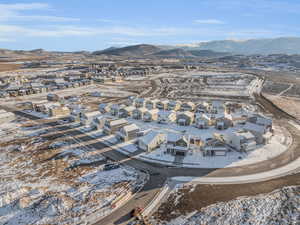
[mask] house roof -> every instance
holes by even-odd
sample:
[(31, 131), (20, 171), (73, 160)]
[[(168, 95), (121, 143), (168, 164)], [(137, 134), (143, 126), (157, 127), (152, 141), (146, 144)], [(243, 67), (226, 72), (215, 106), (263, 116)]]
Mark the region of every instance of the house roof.
[(140, 142), (141, 141), (145, 144), (150, 144), (157, 136), (161, 134), (161, 133), (155, 131), (151, 131), (149, 132), (144, 136), (140, 138)]
[(139, 127), (135, 124), (129, 124), (131, 125), (127, 125), (123, 127), (123, 130), (127, 132), (136, 131), (134, 130), (139, 130)]
[(100, 112), (99, 114), (99, 111), (94, 111), (90, 112), (87, 112), (83, 114), (87, 117), (94, 117), (99, 116)]
[(253, 131), (261, 133), (264, 133), (265, 129), (265, 127), (263, 126), (248, 122), (247, 121), (243, 128), (246, 130)]
[(128, 123), (128, 121), (124, 119), (118, 119), (110, 121), (110, 125), (113, 126), (123, 124)]

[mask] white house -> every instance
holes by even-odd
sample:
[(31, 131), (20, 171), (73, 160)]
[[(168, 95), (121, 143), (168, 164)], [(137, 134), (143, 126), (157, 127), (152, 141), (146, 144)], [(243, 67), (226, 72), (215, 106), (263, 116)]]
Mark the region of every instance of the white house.
[(172, 111), (159, 111), (158, 113), (158, 117), (157, 122), (160, 123), (168, 123), (175, 122), (176, 120), (176, 112)]
[(246, 123), (243, 127), (244, 130), (249, 131), (255, 136), (257, 145), (258, 144), (262, 144), (266, 142), (264, 141), (268, 141), (264, 138), (266, 137), (270, 137), (268, 138), (272, 137), (270, 136), (265, 135), (269, 130), (270, 129), (264, 126), (258, 125), (254, 123), (248, 122), (246, 122)]
[(251, 132), (242, 130), (240, 131), (233, 132), (221, 134), (215, 134), (215, 136), (220, 136), (218, 137), (231, 147), (238, 151), (241, 151), (246, 152), (255, 149), (256, 145), (256, 139), (254, 135)]
[(139, 139), (138, 144), (139, 148), (145, 151), (150, 152), (157, 148), (166, 140), (166, 136), (165, 134), (154, 131), (150, 131), (144, 136), (140, 138)]
[(85, 126), (90, 126), (95, 128), (98, 126), (95, 123), (95, 118), (96, 118), (101, 115), (99, 112), (100, 111), (93, 111), (91, 112), (83, 112), (81, 115), (80, 119), (80, 123)]
[(129, 124), (131, 125), (126, 125), (121, 128), (116, 134), (116, 138), (122, 141), (128, 141), (138, 137), (138, 133), (140, 129), (139, 128), (136, 124)]
[(143, 121), (147, 122), (156, 121), (158, 119), (158, 115), (159, 109), (151, 109), (153, 110), (146, 111), (144, 114)]
[(185, 136), (173, 133), (168, 133), (167, 140), (167, 153), (169, 153), (173, 155), (186, 156), (189, 150), (190, 146), (190, 144), (188, 138)]
[(228, 150), (224, 143), (221, 141), (217, 139), (213, 138), (214, 139), (207, 140), (203, 148), (203, 155), (206, 156), (226, 156)]
[(127, 125), (128, 123), (129, 122), (125, 119), (116, 119), (114, 120), (106, 120), (104, 124), (103, 131), (105, 134), (109, 135), (114, 133), (120, 130), (122, 127)]

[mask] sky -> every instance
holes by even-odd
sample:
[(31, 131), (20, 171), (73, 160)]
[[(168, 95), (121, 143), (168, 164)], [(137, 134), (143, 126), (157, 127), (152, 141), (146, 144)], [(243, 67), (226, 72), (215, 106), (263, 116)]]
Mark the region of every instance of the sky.
[(91, 51), (100, 50), (112, 46), (124, 46), (144, 43), (148, 44), (171, 45), (194, 43), (204, 41), (229, 39), (238, 40), (257, 38), (266, 38), (300, 36), (300, 0), (43, 0), (0, 0), (0, 48), (17, 49), (27, 50), (41, 48), (48, 50), (71, 51), (87, 50)]

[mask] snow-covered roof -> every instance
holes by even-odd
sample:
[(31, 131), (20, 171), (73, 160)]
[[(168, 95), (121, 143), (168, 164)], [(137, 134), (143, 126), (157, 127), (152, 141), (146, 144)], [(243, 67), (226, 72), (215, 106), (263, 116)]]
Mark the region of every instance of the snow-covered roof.
[(83, 114), (87, 117), (94, 117), (99, 116), (99, 111), (93, 111), (91, 112), (87, 112)]
[(150, 144), (157, 136), (161, 134), (161, 133), (155, 131), (151, 131), (149, 132), (144, 136), (140, 138), (140, 141), (147, 145), (148, 144)]
[(191, 118), (194, 117), (194, 113), (192, 112), (186, 111), (184, 112), (179, 114), (179, 116), (182, 115), (184, 115)]
[(146, 113), (152, 114), (159, 113), (159, 109), (153, 109), (151, 110), (150, 110), (147, 112)]
[(127, 123), (127, 120), (123, 119), (118, 119), (110, 121), (110, 125), (113, 126), (121, 124), (123, 124)]
[(180, 134), (168, 132), (167, 135), (167, 140), (170, 142), (175, 142), (181, 139), (182, 138), (182, 134)]
[(135, 124), (129, 124), (131, 125), (127, 125), (123, 127), (123, 130), (127, 132), (136, 131), (134, 130), (139, 130), (139, 127)]
[(253, 131), (261, 133), (264, 133), (265, 132), (265, 128), (264, 127), (253, 123), (247, 122), (246, 123), (243, 128), (246, 130)]
[(248, 131), (240, 131), (235, 133), (237, 134), (235, 135), (246, 138), (247, 139), (252, 139), (256, 137), (250, 132)]

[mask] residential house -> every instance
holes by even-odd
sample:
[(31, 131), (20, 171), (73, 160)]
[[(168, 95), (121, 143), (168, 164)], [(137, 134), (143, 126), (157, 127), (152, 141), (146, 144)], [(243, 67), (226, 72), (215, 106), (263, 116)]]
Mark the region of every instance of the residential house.
[(159, 111), (158, 114), (157, 122), (160, 123), (171, 123), (176, 121), (176, 112), (174, 111)]
[(232, 126), (241, 125), (245, 124), (247, 122), (248, 116), (244, 113), (225, 113), (225, 118), (231, 121)]
[(154, 131), (150, 131), (144, 136), (139, 138), (138, 143), (139, 148), (147, 152), (150, 152), (157, 148), (163, 143), (166, 141), (166, 135), (162, 133)]
[(145, 106), (146, 108), (150, 110), (153, 109), (155, 109), (157, 107), (157, 103), (160, 101), (158, 99), (154, 99), (152, 100), (148, 99), (147, 101), (146, 99)]
[(106, 120), (104, 124), (103, 131), (105, 134), (109, 135), (115, 133), (120, 130), (123, 126), (128, 125), (128, 121), (125, 119), (117, 119), (113, 120)]
[(176, 111), (180, 110), (182, 102), (180, 101), (176, 101), (172, 100), (170, 101), (169, 101), (167, 106), (167, 110), (172, 111), (170, 110)]
[(133, 112), (136, 108), (133, 106), (129, 106), (119, 109), (119, 114), (117, 115), (121, 118), (124, 118), (131, 117)]
[(269, 127), (262, 126), (254, 123), (249, 122), (245, 122), (247, 123), (243, 126), (243, 129), (246, 131), (250, 131), (255, 137), (257, 145), (258, 144), (262, 144), (266, 142), (272, 136), (266, 134), (270, 132)]
[(215, 137), (219, 137), (219, 139), (226, 143), (229, 146), (234, 149), (238, 151), (245, 152), (255, 149), (256, 145), (256, 139), (254, 135), (251, 132), (247, 131), (240, 130), (240, 131), (233, 132), (221, 134), (215, 134)]
[(53, 106), (49, 108), (49, 116), (52, 117), (65, 117), (69, 116), (71, 111), (70, 110), (68, 107), (64, 106)]
[(271, 131), (272, 129), (272, 119), (267, 118), (260, 115), (254, 115), (256, 116), (249, 117), (248, 120), (249, 122), (254, 123), (258, 125), (263, 126), (267, 129)]
[(100, 104), (99, 105), (99, 111), (104, 114), (105, 113), (111, 112), (110, 111), (112, 104), (110, 103), (102, 103)]
[(197, 119), (195, 123), (195, 127), (199, 128), (200, 129), (207, 129), (209, 128), (209, 124), (208, 120), (202, 119), (204, 118), (201, 118)]
[(138, 133), (140, 129), (139, 128), (136, 124), (129, 124), (131, 125), (126, 125), (121, 128), (116, 134), (116, 137), (117, 139), (125, 142), (133, 139), (138, 137)]
[(168, 133), (167, 140), (167, 145), (166, 147), (167, 153), (174, 155), (182, 156), (186, 156), (189, 150), (189, 143), (190, 145), (188, 138), (185, 136), (180, 135), (172, 133)]
[(226, 156), (228, 150), (225, 143), (220, 140), (219, 140), (215, 138), (212, 138), (208, 140), (207, 139), (203, 148), (203, 156)]
[(140, 120), (138, 119), (143, 119), (144, 115), (144, 113), (148, 111), (148, 109), (146, 108), (136, 108), (138, 109), (134, 109), (132, 113), (132, 118), (135, 119)]
[(185, 112), (184, 112), (177, 114), (176, 123), (182, 126), (187, 126), (191, 125), (194, 121), (194, 113), (187, 111)]
[(195, 112), (198, 113), (203, 113), (207, 112), (207, 106), (203, 103), (198, 103), (195, 108)]
[(117, 104), (112, 104), (110, 108), (110, 114), (113, 116), (118, 116), (119, 112), (119, 109), (122, 107)]
[(180, 111), (193, 111), (195, 108), (196, 107), (194, 103), (192, 102), (184, 102), (186, 103), (182, 103), (181, 106)]
[(145, 112), (143, 117), (143, 121), (147, 122), (156, 121), (158, 119), (158, 115), (159, 109), (153, 109)]
[(93, 111), (91, 112), (82, 112), (80, 117), (80, 121), (82, 125), (87, 126), (95, 127), (96, 129), (97, 125), (95, 124), (95, 120), (99, 115), (100, 117), (100, 115), (99, 111)]
[(145, 104), (146, 102), (144, 98), (135, 98), (134, 101), (134, 105), (136, 108), (140, 108), (145, 107)]
[(163, 100), (158, 102), (157, 103), (156, 105), (157, 109), (163, 110), (166, 110), (168, 106), (169, 101), (167, 100)]

